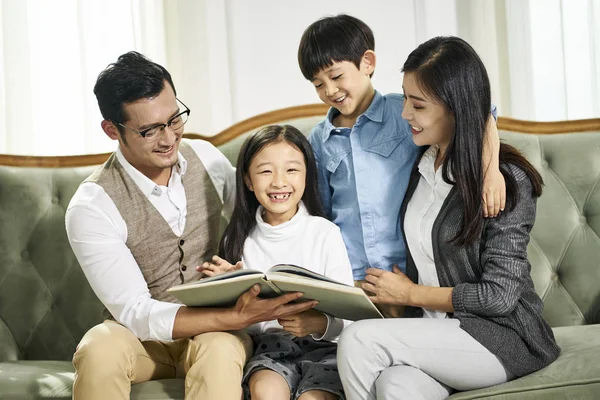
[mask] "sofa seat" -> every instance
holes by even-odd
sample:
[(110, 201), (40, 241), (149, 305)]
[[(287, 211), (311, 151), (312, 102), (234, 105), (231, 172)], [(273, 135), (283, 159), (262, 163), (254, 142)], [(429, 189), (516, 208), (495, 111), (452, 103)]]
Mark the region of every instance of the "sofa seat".
[(562, 350), (558, 359), (547, 367), (529, 375), (504, 384), (478, 390), (454, 394), (448, 399), (455, 400), (480, 399), (542, 399), (546, 400), (557, 399), (597, 399), (600, 391), (600, 341), (600, 324), (593, 325), (557, 327), (553, 329), (557, 341)]
[[(74, 369), (70, 361), (24, 361), (9, 361), (0, 363), (0, 399), (14, 400), (37, 399), (72, 399), (72, 387), (74, 376)], [(164, 379), (133, 385), (130, 398), (134, 400), (163, 400), (167, 399), (184, 400), (184, 381), (180, 379)]]

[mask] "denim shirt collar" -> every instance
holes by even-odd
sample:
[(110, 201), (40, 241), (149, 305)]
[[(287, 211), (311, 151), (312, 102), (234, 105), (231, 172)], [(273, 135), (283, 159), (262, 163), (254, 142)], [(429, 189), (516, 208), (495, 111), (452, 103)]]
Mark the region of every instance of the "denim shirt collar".
[[(384, 106), (384, 102), (383, 97), (376, 89), (375, 91), (374, 97), (370, 105), (366, 111), (357, 118), (357, 122), (363, 116), (374, 122), (382, 122), (383, 118)], [(328, 112), (326, 118), (324, 122), (324, 128), (323, 143), (325, 143), (329, 138), (333, 130), (337, 129), (332, 122), (335, 117), (339, 115), (339, 111), (335, 108), (331, 107)]]

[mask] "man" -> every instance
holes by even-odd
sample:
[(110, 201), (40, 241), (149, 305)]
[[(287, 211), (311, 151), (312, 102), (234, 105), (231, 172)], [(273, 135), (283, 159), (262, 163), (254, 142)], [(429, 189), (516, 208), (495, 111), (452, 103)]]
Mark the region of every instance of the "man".
[(66, 223), (70, 244), (91, 286), (106, 308), (107, 320), (86, 332), (72, 360), (76, 370), (73, 394), (74, 399), (129, 399), (131, 384), (157, 379), (185, 377), (186, 398), (199, 399), (241, 399), (242, 370), (252, 351), (252, 340), (242, 329), (252, 324), (304, 311), (315, 303), (291, 304), (301, 294), (290, 294), (267, 300), (257, 298), (259, 290), (256, 286), (241, 296), (234, 307), (217, 309), (188, 308), (177, 303), (166, 291), (170, 286), (199, 279), (200, 275), (194, 268), (217, 252), (219, 220), (222, 214), (228, 217), (232, 212), (235, 186), (234, 168), (213, 145), (203, 141), (184, 142), (181, 138), (190, 110), (178, 99), (171, 77), (167, 70), (135, 51), (121, 56), (99, 75), (94, 90), (103, 118), (101, 125), (104, 132), (119, 143), (117, 151), (78, 188), (67, 210)]

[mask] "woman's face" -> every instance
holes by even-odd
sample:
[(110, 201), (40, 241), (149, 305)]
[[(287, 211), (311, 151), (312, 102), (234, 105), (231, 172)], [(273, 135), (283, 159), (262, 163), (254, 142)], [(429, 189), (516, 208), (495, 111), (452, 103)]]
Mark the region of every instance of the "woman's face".
[(406, 72), (403, 79), (404, 103), (402, 117), (408, 121), (411, 126), (412, 136), (415, 144), (419, 146), (428, 145), (438, 145), (440, 148), (440, 152), (443, 156), (454, 132), (454, 116), (442, 105), (437, 101), (430, 98), (422, 92), (417, 83), (414, 72)]

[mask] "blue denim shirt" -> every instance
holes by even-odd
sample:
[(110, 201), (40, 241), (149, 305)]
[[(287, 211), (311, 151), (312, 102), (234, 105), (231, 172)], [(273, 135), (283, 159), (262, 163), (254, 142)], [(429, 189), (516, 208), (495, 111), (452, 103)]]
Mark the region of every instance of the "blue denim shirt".
[(353, 128), (335, 128), (331, 122), (339, 112), (332, 108), (325, 119), (314, 128), (309, 138), (316, 157), (319, 176), (319, 191), (325, 210), (332, 221), (340, 227), (348, 252), (355, 280), (364, 279), (366, 269), (370, 267), (389, 270), (396, 264), (405, 272), (406, 250), (399, 223), (400, 209), (406, 190), (412, 167), (419, 151), (412, 139), (409, 123), (401, 117), (404, 96), (397, 94), (382, 95), (376, 91), (374, 98), (368, 109), (359, 116)]

